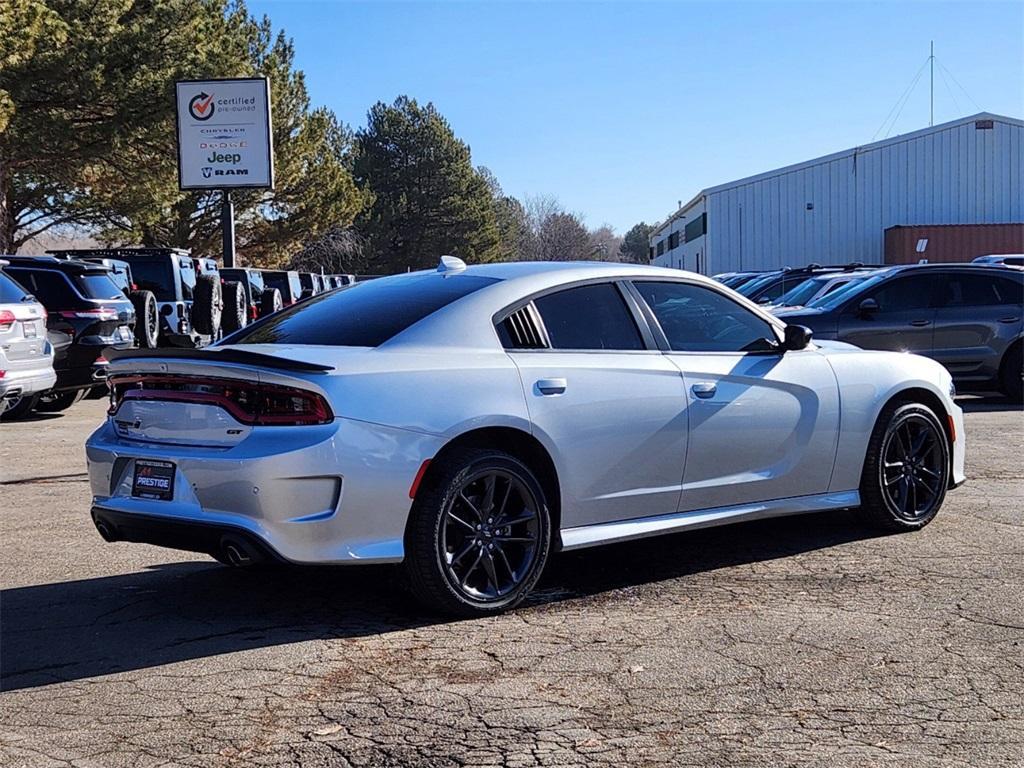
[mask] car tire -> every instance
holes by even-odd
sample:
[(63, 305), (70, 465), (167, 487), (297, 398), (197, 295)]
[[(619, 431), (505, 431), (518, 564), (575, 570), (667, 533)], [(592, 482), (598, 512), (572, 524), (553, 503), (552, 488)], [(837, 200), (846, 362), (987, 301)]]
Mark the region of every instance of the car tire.
[(1008, 398), (1017, 403), (1024, 401), (1024, 343), (1018, 342), (1011, 347), (1005, 354), (1000, 369), (1000, 389)]
[(105, 385), (97, 385), (85, 391), (84, 400), (98, 400), (106, 398), (109, 394), (109, 388)]
[(263, 291), (261, 296), (260, 313), (261, 318), (278, 311), (283, 308), (283, 300), (279, 289), (275, 288), (270, 288)]
[(135, 331), (135, 337), (140, 348), (151, 349), (158, 347), (160, 320), (157, 302), (155, 296), (151, 291), (143, 290), (131, 291), (129, 297), (135, 309), (136, 316)]
[(221, 284), (218, 276), (208, 275), (200, 275), (195, 286), (191, 317), (193, 329), (201, 335), (216, 337), (220, 330), (221, 322), (224, 306)]
[(0, 405), (0, 421), (14, 421), (26, 418), (34, 409), (39, 397), (38, 393), (6, 399)]
[(222, 291), (224, 307), (222, 318), (222, 325), (225, 333), (231, 333), (245, 327), (248, 322), (248, 309), (245, 290), (242, 284), (237, 281), (225, 281), (222, 286)]
[(869, 442), (860, 485), (861, 515), (865, 522), (879, 529), (896, 532), (918, 530), (928, 524), (940, 510), (949, 483), (950, 463), (950, 448), (946, 431), (933, 410), (918, 402), (895, 402), (887, 405), (879, 416)]
[(411, 591), (418, 601), (430, 610), (457, 616), (483, 616), (501, 613), (519, 604), (531, 591), (544, 569), (551, 548), (551, 519), (542, 486), (530, 468), (516, 458), (501, 451), (489, 449), (459, 449), (436, 461), (417, 493), (406, 530), (404, 566)]
[(60, 412), (66, 410), (84, 398), (87, 391), (88, 390), (84, 389), (54, 392), (48, 392), (40, 395), (34, 409), (39, 412)]

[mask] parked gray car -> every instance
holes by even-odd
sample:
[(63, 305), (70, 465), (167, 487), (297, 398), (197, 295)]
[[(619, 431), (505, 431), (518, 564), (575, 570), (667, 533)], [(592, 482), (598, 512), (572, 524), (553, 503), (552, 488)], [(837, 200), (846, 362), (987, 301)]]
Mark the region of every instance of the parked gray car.
[(979, 390), (999, 390), (1016, 401), (1022, 400), (1022, 348), (1024, 337), (1024, 270), (1010, 266), (987, 264), (926, 264), (895, 267), (866, 280), (848, 290), (841, 290), (818, 306), (791, 310), (779, 309), (775, 314), (785, 322), (804, 325), (812, 329), (816, 339), (836, 339), (867, 349), (902, 351), (925, 355), (943, 363), (959, 386)]
[[(56, 376), (53, 366), (54, 351), (47, 339), (46, 312), (42, 305), (17, 282), (0, 271), (0, 419), (13, 415), (21, 416), (30, 409), (36, 393), (48, 390), (55, 385)], [(6, 266), (9, 262), (0, 260), (0, 267)]]

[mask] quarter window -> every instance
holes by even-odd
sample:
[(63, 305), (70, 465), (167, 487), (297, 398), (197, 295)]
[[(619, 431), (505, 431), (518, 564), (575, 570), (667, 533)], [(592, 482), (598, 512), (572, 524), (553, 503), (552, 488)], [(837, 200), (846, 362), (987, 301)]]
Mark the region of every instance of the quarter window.
[(709, 288), (687, 283), (637, 281), (635, 286), (656, 317), (673, 351), (690, 352), (743, 352), (772, 350), (777, 346), (777, 338), (772, 327), (769, 323), (725, 296)]
[(1024, 299), (1024, 286), (1009, 279), (980, 275), (951, 275), (942, 281), (939, 306), (951, 307), (986, 306), (1013, 304), (1021, 304)]
[(617, 287), (609, 282), (572, 288), (537, 298), (534, 303), (541, 316), (548, 334), (552, 348), (578, 350), (639, 350), (644, 348), (642, 338), (630, 312)]

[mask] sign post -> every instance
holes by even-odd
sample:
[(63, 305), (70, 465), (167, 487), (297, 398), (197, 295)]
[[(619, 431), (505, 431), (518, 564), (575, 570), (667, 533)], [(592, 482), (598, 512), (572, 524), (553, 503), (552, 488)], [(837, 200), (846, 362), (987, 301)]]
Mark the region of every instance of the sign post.
[(224, 267), (234, 267), (234, 220), (230, 189), (273, 189), (274, 177), (269, 80), (265, 77), (176, 82), (176, 91), (179, 188), (183, 190), (221, 189), (222, 193), (222, 220)]

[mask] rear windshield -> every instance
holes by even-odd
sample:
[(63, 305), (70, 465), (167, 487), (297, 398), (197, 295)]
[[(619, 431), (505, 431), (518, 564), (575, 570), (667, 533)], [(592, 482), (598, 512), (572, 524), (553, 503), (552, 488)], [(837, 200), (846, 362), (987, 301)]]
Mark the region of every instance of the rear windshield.
[(142, 260), (132, 261), (131, 265), (133, 280), (139, 289), (151, 291), (158, 301), (177, 301), (171, 264), (168, 259), (152, 260)]
[(124, 294), (107, 273), (85, 273), (72, 276), (73, 281), (80, 294), (87, 298), (96, 300), (113, 299), (124, 299)]
[(493, 278), (470, 275), (444, 276), (434, 273), (408, 275), (358, 284), (340, 291), (321, 294), (310, 300), (269, 316), (228, 339), (227, 344), (300, 344), (334, 346), (378, 346), (439, 309), (498, 280)]
[(286, 272), (263, 272), (263, 278), (266, 286), (273, 288), (277, 288), (281, 293), (284, 300), (290, 302), (295, 300), (301, 292), (301, 285), (298, 291), (294, 290), (298, 282), (297, 277), (293, 283)]
[(23, 301), (25, 297), (30, 295), (20, 284), (0, 271), (0, 304), (11, 303), (19, 303)]

